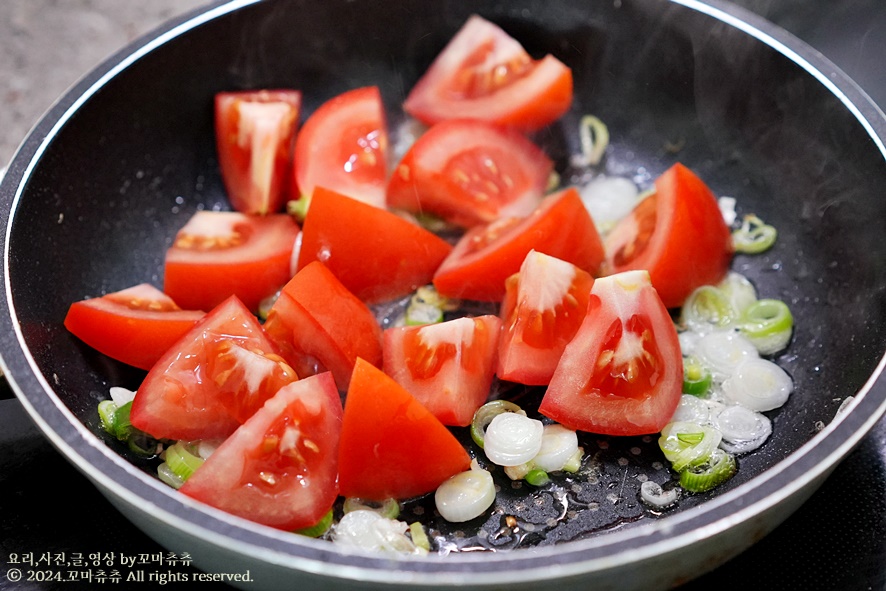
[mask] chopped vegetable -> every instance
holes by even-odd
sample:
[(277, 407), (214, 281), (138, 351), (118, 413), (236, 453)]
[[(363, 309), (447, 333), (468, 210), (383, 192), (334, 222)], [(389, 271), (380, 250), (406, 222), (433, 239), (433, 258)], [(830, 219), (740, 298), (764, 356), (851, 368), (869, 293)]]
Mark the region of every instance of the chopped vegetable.
[(492, 477), (487, 471), (479, 468), (475, 461), (470, 470), (454, 475), (441, 484), (435, 492), (435, 502), (437, 510), (443, 518), (450, 522), (458, 523), (468, 521), (481, 515), (495, 502), (495, 489)]
[(761, 355), (772, 355), (784, 349), (790, 340), (793, 327), (793, 317), (787, 305), (783, 301), (772, 299), (763, 299), (754, 303), (744, 310), (739, 329), (742, 334), (752, 342)]
[(692, 466), (681, 472), (679, 482), (684, 489), (690, 492), (698, 493), (707, 491), (721, 484), (732, 477), (737, 469), (735, 460), (733, 456), (720, 449), (715, 449), (705, 462)]
[(767, 250), (773, 246), (777, 237), (777, 231), (773, 226), (765, 224), (760, 218), (752, 214), (744, 216), (742, 226), (732, 233), (732, 241), (736, 252), (748, 254), (758, 254)]
[(484, 451), (488, 459), (499, 466), (516, 466), (527, 462), (535, 458), (541, 448), (544, 430), (544, 426), (540, 421), (515, 413), (501, 413), (494, 417), (486, 429), (484, 444)]

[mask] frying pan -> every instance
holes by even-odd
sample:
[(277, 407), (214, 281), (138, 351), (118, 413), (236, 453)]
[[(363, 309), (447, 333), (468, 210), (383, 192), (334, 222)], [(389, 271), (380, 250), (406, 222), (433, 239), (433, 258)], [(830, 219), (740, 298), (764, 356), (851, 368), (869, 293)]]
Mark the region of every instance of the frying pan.
[[(187, 548), (202, 569), (218, 572), (252, 572), (247, 588), (424, 587), (655, 589), (670, 587), (718, 565), (763, 536), (801, 504), (885, 412), (886, 382), (881, 376), (886, 348), (886, 253), (881, 234), (886, 217), (883, 114), (839, 71), (802, 43), (736, 7), (720, 2), (645, 0), (548, 2), (290, 1), (219, 4), (144, 38), (90, 74), (58, 102), (22, 145), (0, 186), (5, 250), (3, 273), (7, 292), (0, 321), (4, 370), (23, 405), (44, 433), (128, 518), (168, 548)], [(791, 347), (778, 361), (793, 377), (797, 388), (786, 406), (773, 413), (774, 435), (760, 451), (741, 458), (738, 476), (711, 493), (684, 498), (676, 510), (657, 516), (639, 505), (637, 493), (641, 479), (669, 480), (653, 438), (583, 437), (594, 464), (584, 477), (538, 493), (503, 487), (498, 509), (483, 522), (454, 528), (426, 517), (446, 544), (465, 551), (417, 559), (344, 552), (328, 543), (271, 531), (198, 505), (159, 483), (100, 430), (95, 407), (113, 385), (136, 387), (144, 374), (92, 352), (65, 331), (61, 323), (70, 302), (147, 281), (161, 286), (163, 253), (177, 230), (197, 208), (227, 208), (215, 158), (210, 98), (220, 90), (280, 86), (302, 88), (307, 113), (332, 95), (357, 86), (378, 84), (386, 101), (392, 130), (404, 122), (398, 103), (444, 44), (472, 12), (497, 22), (535, 54), (554, 53), (574, 69), (577, 105), (562, 121), (534, 137), (567, 173), (568, 154), (577, 150), (577, 123), (582, 114), (594, 113), (608, 124), (613, 140), (604, 166), (609, 174), (626, 174), (645, 184), (677, 160), (691, 167), (720, 194), (736, 196), (741, 212), (755, 212), (779, 229), (777, 246), (762, 256), (736, 258), (733, 267), (750, 278), (763, 296), (787, 300), (797, 321)], [(520, 516), (517, 530), (500, 526), (504, 514)], [(420, 499), (404, 508), (415, 516), (427, 508)], [(513, 392), (529, 402), (536, 392)]]

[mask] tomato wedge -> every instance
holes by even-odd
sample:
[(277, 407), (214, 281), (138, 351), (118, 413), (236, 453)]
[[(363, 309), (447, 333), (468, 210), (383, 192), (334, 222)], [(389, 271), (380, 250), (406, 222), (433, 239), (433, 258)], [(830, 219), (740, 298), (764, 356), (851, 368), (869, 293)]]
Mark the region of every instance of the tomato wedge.
[(574, 336), (584, 319), (594, 281), (590, 274), (570, 263), (533, 250), (527, 256), (518, 273), (506, 281), (506, 293), (501, 309), (503, 330), (500, 342), (497, 371), (498, 378), (530, 385), (545, 385), (549, 383), (565, 347)]
[(132, 425), (159, 439), (182, 439), (189, 440), (227, 437), (282, 387), (298, 378), (294, 371), (279, 355), (254, 316), (233, 296), (210, 312), (167, 352), (150, 371), (136, 393), (130, 415)]
[(553, 164), (543, 151), (518, 132), (475, 120), (448, 120), (433, 126), (416, 141), (398, 165), (388, 184), (387, 202), (390, 207), (434, 214), (450, 222), (466, 227), (491, 222), (503, 216), (525, 217), (538, 206), (546, 189)]
[(605, 243), (607, 255), (604, 272), (608, 274), (643, 268), (649, 272), (652, 282), (666, 306), (670, 308), (679, 307), (692, 292), (700, 286), (717, 284), (725, 277), (734, 251), (729, 227), (725, 223), (714, 194), (692, 171), (678, 163), (661, 175), (655, 182), (655, 194), (644, 200), (608, 234)]
[(450, 118), (464, 118), (481, 119), (527, 131), (538, 129), (554, 121), (570, 108), (573, 95), (573, 82), (571, 70), (550, 54), (539, 60), (533, 60), (518, 42), (493, 23), (475, 15), (470, 17), (442, 51), (410, 92), (403, 105), (405, 111), (428, 125)]
[(674, 324), (652, 285), (646, 271), (631, 271), (597, 279), (592, 289), (587, 315), (576, 335), (564, 351), (539, 408), (539, 412), (571, 429), (611, 435), (636, 435), (658, 433), (671, 418), (682, 395), (683, 368), (681, 352)]
[(383, 106), (378, 88), (373, 86), (350, 90), (329, 100), (310, 115), (297, 136), (295, 148), (294, 181), (298, 192), (294, 195), (311, 196), (318, 184), (358, 200), (379, 207), (385, 207), (385, 188), (387, 176), (386, 155), (388, 143), (387, 130)]
[(486, 301), (501, 301), (506, 293), (505, 280), (519, 270), (528, 253), (533, 249), (571, 263), (592, 274), (596, 272), (604, 258), (603, 246), (593, 221), (575, 189), (569, 188), (544, 199), (539, 207), (525, 218), (503, 218), (484, 226), (477, 226), (466, 232), (434, 275), (433, 282), (440, 294), (449, 297)]
[(302, 241), (297, 266), (301, 268), (316, 260), (323, 262), (350, 292), (366, 303), (375, 303), (403, 296), (430, 282), (436, 269), (453, 248), (449, 244), (432, 233), (391, 212), (371, 206), (322, 187), (317, 187), (303, 225)]
[(169, 348), (185, 334), (204, 316), (204, 312), (195, 310), (183, 310), (169, 297), (158, 289), (148, 284), (140, 284), (114, 293), (73, 303), (70, 307), (64, 321), (65, 328), (89, 346), (114, 359), (145, 370), (149, 370)]
[(301, 377), (329, 369), (340, 389), (347, 390), (356, 359), (361, 357), (377, 367), (382, 364), (382, 331), (373, 314), (366, 305), (348, 291), (322, 263), (315, 261), (299, 271), (283, 288), (264, 325), (266, 331)]
[(497, 348), (501, 323), (497, 316), (485, 315), (474, 318), (465, 317), (435, 324), (389, 328), (384, 333), (384, 371), (409, 392), (446, 426), (466, 426), (471, 423), (474, 413), (486, 401), (494, 374)]
[(293, 146), (301, 103), (300, 91), (280, 89), (230, 92), (222, 92), (215, 96), (215, 119), (216, 141), (220, 168), (230, 203), (235, 210), (249, 214), (269, 214), (280, 210), (288, 195), (291, 173)]
[(261, 300), (273, 294), (292, 277), (291, 268), (293, 247), (300, 228), (289, 215), (283, 214), (263, 216), (250, 216), (236, 212), (198, 211), (178, 233), (173, 244), (166, 253), (164, 291), (182, 307), (192, 309), (211, 309), (234, 294), (251, 310), (257, 310)]
[(339, 396), (331, 375), (326, 373), (304, 379), (281, 388), (272, 398), (215, 450), (211, 456), (196, 470), (180, 489), (182, 493), (212, 506), (252, 521), (287, 531), (313, 526), (330, 510), (338, 495), (337, 478), (338, 444), (341, 426), (342, 408)]
[(433, 491), (445, 480), (454, 474), (467, 470), (470, 465), (470, 457), (460, 443), (434, 415), (391, 378), (364, 360), (358, 358), (350, 384), (344, 408), (339, 454), (339, 482), (341, 495), (380, 501), (390, 498), (406, 499)]

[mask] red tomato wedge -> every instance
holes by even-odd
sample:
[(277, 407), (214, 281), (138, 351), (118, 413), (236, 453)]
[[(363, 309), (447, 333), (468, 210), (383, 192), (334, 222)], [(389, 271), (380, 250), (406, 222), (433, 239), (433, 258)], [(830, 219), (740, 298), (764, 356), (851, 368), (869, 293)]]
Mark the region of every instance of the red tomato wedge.
[(388, 328), (384, 333), (384, 371), (409, 392), (446, 426), (468, 426), (476, 410), (486, 402), (493, 377), (501, 323), (498, 317), (485, 315), (474, 318), (466, 317), (434, 324)]
[(734, 251), (730, 230), (723, 218), (716, 198), (709, 188), (691, 171), (681, 164), (675, 164), (655, 181), (655, 194), (638, 204), (631, 214), (617, 225), (606, 238), (605, 244), (607, 255), (604, 271), (608, 274), (638, 269), (647, 270), (656, 289), (665, 305), (670, 308), (679, 307), (697, 287), (719, 283), (726, 275)]
[(327, 373), (307, 378), (283, 387), (225, 441), (212, 454), (191, 476), (179, 490), (186, 495), (232, 514), (282, 530), (293, 531), (314, 525), (330, 510), (338, 495), (337, 478), (338, 445), (342, 418), (342, 408), (339, 396), (331, 375)]
[(501, 309), (502, 327), (497, 370), (498, 378), (530, 385), (545, 385), (549, 383), (565, 347), (574, 336), (585, 317), (591, 290), (594, 281), (590, 274), (572, 264), (536, 251), (530, 251), (518, 272), (506, 281), (506, 294)]
[(70, 307), (64, 321), (65, 328), (88, 345), (111, 358), (145, 370), (150, 369), (170, 347), (192, 328), (204, 316), (204, 312), (195, 310), (182, 310), (170, 297), (149, 284), (140, 284), (114, 293), (73, 303)]
[(450, 476), (469, 469), (470, 457), (460, 443), (434, 415), (391, 378), (367, 362), (357, 359), (345, 404), (340, 444), (339, 465), (340, 495), (347, 497), (357, 497), (378, 501), (390, 498), (405, 499), (431, 492)]
[(279, 211), (288, 196), (291, 174), (293, 148), (301, 102), (301, 92), (293, 90), (259, 90), (218, 93), (215, 98), (215, 120), (216, 142), (220, 168), (230, 203), (235, 210), (249, 214), (266, 214)]
[(430, 282), (437, 268), (453, 248), (449, 244), (432, 233), (391, 212), (371, 206), (322, 187), (316, 187), (303, 227), (302, 240), (298, 263), (299, 269), (316, 260), (323, 262), (350, 292), (366, 303), (375, 303), (403, 296)]
[(603, 245), (593, 221), (575, 189), (569, 188), (544, 199), (539, 207), (525, 218), (503, 218), (484, 226), (478, 226), (467, 231), (434, 275), (433, 282), (439, 293), (448, 297), (486, 301), (501, 301), (505, 294), (505, 281), (513, 274), (518, 272), (528, 253), (533, 250), (567, 261), (592, 274), (596, 272), (604, 257)]
[(539, 408), (539, 412), (571, 429), (610, 435), (639, 435), (659, 432), (671, 419), (682, 394), (683, 369), (681, 352), (675, 327), (665, 307), (658, 296), (645, 271), (631, 271), (595, 280), (592, 290), (587, 315), (573, 340), (566, 347)]
[(386, 120), (378, 87), (365, 87), (348, 91), (329, 100), (310, 115), (297, 136), (295, 148), (294, 181), (300, 196), (311, 196), (316, 186), (321, 185), (358, 200), (379, 207), (385, 207), (385, 190), (387, 175), (386, 155), (388, 143)]
[(254, 316), (233, 296), (209, 313), (167, 352), (150, 371), (137, 391), (130, 413), (132, 425), (159, 439), (182, 439), (189, 440), (226, 437), (232, 433), (282, 387), (298, 378), (294, 371), (279, 355)]
[(292, 277), (291, 269), (293, 247), (299, 232), (298, 224), (288, 215), (251, 216), (235, 212), (198, 211), (178, 233), (173, 244), (166, 253), (165, 264), (164, 291), (183, 308), (198, 309), (211, 309), (234, 294), (251, 310), (255, 311), (263, 299), (273, 294)]
[(267, 334), (277, 345), (301, 377), (327, 369), (332, 372), (336, 383), (342, 391), (347, 389), (356, 359), (360, 357), (379, 367), (382, 362), (382, 331), (373, 314), (366, 305), (348, 291), (322, 263), (315, 261), (299, 271), (283, 288), (264, 325)]
[(546, 189), (553, 164), (543, 151), (518, 132), (475, 120), (448, 120), (435, 125), (418, 138), (397, 167), (388, 184), (387, 202), (390, 207), (434, 214), (450, 222), (466, 227), (491, 222), (503, 216), (525, 217), (539, 205)]
[(428, 125), (450, 118), (465, 118), (480, 119), (524, 130), (538, 129), (556, 120), (571, 107), (573, 93), (573, 82), (571, 70), (551, 54), (539, 60), (532, 59), (518, 42), (493, 23), (475, 15), (469, 18), (438, 56), (408, 95), (403, 105), (405, 111)]

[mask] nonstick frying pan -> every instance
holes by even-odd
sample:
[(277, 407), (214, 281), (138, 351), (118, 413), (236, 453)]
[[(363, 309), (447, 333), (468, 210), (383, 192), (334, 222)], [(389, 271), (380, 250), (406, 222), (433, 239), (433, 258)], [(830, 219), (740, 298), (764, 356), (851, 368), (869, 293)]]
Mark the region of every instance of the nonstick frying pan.
[[(850, 81), (813, 51), (765, 22), (727, 4), (642, 0), (613, 2), (242, 2), (220, 5), (141, 40), (96, 70), (61, 99), (23, 144), (2, 184), (7, 295), (1, 327), (4, 367), (17, 394), (48, 438), (134, 522), (166, 546), (187, 546), (201, 568), (220, 572), (251, 569), (257, 581), (248, 588), (390, 585), (423, 586), (656, 588), (672, 586), (722, 562), (767, 533), (803, 501), (883, 413), (886, 390), (881, 376), (886, 339), (883, 222), (885, 218), (884, 117)], [(577, 106), (558, 124), (535, 137), (565, 172), (568, 154), (577, 148), (577, 119), (590, 112), (607, 122), (613, 139), (605, 170), (648, 182), (678, 159), (691, 167), (720, 194), (736, 196), (741, 212), (756, 212), (780, 230), (776, 248), (761, 256), (736, 258), (733, 268), (746, 274), (765, 296), (787, 300), (798, 322), (790, 350), (777, 361), (793, 375), (797, 390), (785, 408), (773, 413), (774, 435), (762, 450), (741, 458), (738, 476), (712, 493), (689, 497), (665, 516), (650, 514), (636, 499), (641, 478), (669, 479), (653, 438), (618, 439), (588, 436), (582, 441), (595, 460), (594, 476), (537, 494), (506, 488), (499, 501), (502, 513), (519, 515), (521, 528), (507, 530), (493, 517), (479, 525), (451, 528), (437, 523), (442, 538), (465, 550), (493, 546), (497, 552), (463, 552), (417, 560), (344, 553), (329, 544), (270, 531), (201, 507), (161, 485), (101, 432), (95, 409), (112, 385), (136, 387), (143, 374), (91, 352), (60, 325), (70, 302), (143, 282), (162, 284), (162, 256), (176, 230), (198, 208), (227, 208), (214, 154), (211, 100), (216, 91), (289, 85), (304, 90), (306, 113), (340, 91), (369, 84), (380, 85), (393, 129), (402, 122), (399, 101), (453, 33), (472, 12), (496, 21), (535, 54), (553, 53), (574, 68)], [(836, 411), (850, 395), (855, 399), (837, 419)]]

